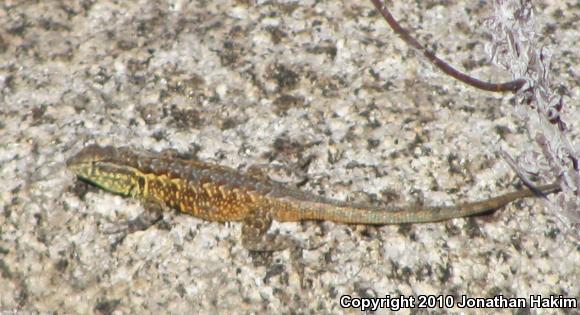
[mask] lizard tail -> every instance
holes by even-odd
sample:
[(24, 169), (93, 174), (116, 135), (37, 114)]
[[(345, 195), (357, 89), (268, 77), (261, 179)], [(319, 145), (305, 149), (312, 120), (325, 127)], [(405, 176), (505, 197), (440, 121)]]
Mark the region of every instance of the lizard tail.
[[(421, 223), (442, 221), (457, 218), (478, 215), (495, 210), (517, 199), (534, 196), (536, 193), (529, 189), (524, 189), (480, 201), (466, 203), (449, 206), (413, 206), (401, 208), (384, 208), (368, 206), (353, 206), (340, 202), (302, 202), (298, 205), (287, 207), (281, 206), (281, 210), (277, 211), (275, 219), (279, 221), (320, 220), (332, 221), (341, 223), (364, 224), (377, 224), (375, 225), (410, 223)], [(557, 183), (537, 187), (537, 190), (544, 194), (548, 194), (561, 190)]]

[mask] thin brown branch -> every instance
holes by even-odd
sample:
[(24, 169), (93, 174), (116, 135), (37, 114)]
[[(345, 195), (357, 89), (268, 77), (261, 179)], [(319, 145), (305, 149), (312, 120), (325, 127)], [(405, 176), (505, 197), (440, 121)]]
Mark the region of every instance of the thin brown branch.
[(381, 14), (395, 33), (409, 45), (422, 52), (423, 55), (432, 63), (442, 71), (448, 75), (460, 81), (479, 89), (494, 92), (516, 92), (525, 85), (526, 80), (520, 79), (503, 83), (493, 83), (485, 82), (470, 76), (454, 68), (446, 62), (439, 58), (432, 52), (419, 43), (416, 39), (411, 36), (408, 31), (401, 27), (391, 14), (385, 4), (383, 4), (381, 0), (371, 0), (371, 1), (375, 7)]

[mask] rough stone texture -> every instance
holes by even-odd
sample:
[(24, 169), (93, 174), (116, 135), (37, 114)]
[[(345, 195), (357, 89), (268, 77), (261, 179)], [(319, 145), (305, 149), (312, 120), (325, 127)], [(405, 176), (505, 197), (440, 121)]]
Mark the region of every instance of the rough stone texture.
[[(235, 167), (257, 164), (286, 165), (307, 177), (301, 188), (335, 198), (377, 202), (441, 204), (480, 199), (512, 189), (518, 181), (496, 152), (501, 148), (514, 155), (532, 144), (522, 122), (512, 116), (511, 96), (480, 92), (449, 79), (429, 66), (392, 33), (367, 1), (254, 2), (250, 1), (6, 1), (0, 3), (0, 312), (117, 313), (259, 313), (342, 313), (338, 299), (345, 294), (361, 297), (433, 294), (478, 297), (527, 297), (531, 294), (579, 296), (580, 246), (565, 235), (543, 200), (520, 200), (488, 217), (419, 225), (369, 227), (322, 223), (287, 223), (274, 226), (299, 238), (325, 242), (321, 248), (303, 253), (304, 272), (303, 285), (288, 252), (251, 256), (239, 242), (240, 225), (211, 223), (182, 215), (169, 214), (164, 222), (119, 241), (118, 229), (122, 221), (140, 214), (144, 207), (138, 202), (77, 184), (63, 162), (87, 143), (126, 145), (156, 151), (168, 149)], [(480, 24), (490, 11), (486, 2), (395, 1), (392, 12), (424, 42), (429, 42), (443, 58), (486, 80), (507, 80), (505, 74), (488, 66)], [(568, 117), (580, 117), (575, 105), (580, 100), (578, 3), (571, 0), (538, 3), (537, 26), (554, 49), (553, 78), (569, 87)], [(569, 119), (573, 140), (578, 143), (579, 119)], [(285, 173), (266, 170), (293, 185), (300, 181)]]

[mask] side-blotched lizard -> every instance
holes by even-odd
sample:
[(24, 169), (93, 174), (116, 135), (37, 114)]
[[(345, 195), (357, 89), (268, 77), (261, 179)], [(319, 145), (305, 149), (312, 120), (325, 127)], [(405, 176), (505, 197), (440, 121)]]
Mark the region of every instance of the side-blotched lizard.
[[(412, 205), (396, 208), (383, 208), (370, 205), (358, 205), (325, 198), (287, 187), (263, 176), (242, 173), (227, 167), (195, 160), (187, 160), (160, 154), (141, 152), (128, 148), (103, 147), (91, 144), (69, 160), (66, 165), (81, 179), (108, 191), (154, 203), (164, 208), (170, 207), (202, 219), (213, 221), (239, 221), (243, 222), (242, 233), (242, 241), (245, 248), (254, 251), (273, 251), (282, 250), (295, 243), (290, 237), (267, 232), (273, 220), (280, 221), (324, 220), (342, 223), (376, 225), (433, 222), (481, 214), (499, 208), (516, 199), (533, 196), (533, 192), (526, 189), (479, 201), (449, 206), (433, 206), (421, 207)], [(537, 187), (540, 192), (547, 194), (559, 190), (558, 184)]]

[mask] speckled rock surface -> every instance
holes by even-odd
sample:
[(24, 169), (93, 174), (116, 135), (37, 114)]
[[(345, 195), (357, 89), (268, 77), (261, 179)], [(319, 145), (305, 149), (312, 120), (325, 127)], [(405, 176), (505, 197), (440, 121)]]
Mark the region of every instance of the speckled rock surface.
[[(542, 200), (519, 200), (491, 216), (420, 225), (369, 227), (312, 222), (275, 224), (279, 231), (322, 242), (323, 247), (303, 253), (304, 279), (300, 279), (288, 252), (252, 256), (240, 245), (240, 225), (211, 223), (182, 215), (168, 214), (162, 223), (122, 239), (110, 231), (143, 211), (142, 204), (78, 184), (63, 163), (87, 143), (126, 145), (154, 151), (173, 149), (188, 155), (234, 167), (258, 164), (287, 165), (305, 174), (305, 181), (271, 171), (290, 185), (302, 182), (301, 188), (334, 198), (373, 202), (443, 204), (480, 199), (513, 189), (518, 180), (497, 152), (501, 148), (514, 155), (532, 144), (523, 122), (512, 116), (511, 95), (495, 95), (471, 89), (436, 72), (396, 37), (367, 2), (349, 1), (261, 2), (243, 1), (7, 1), (0, 3), (0, 312), (116, 313), (308, 313), (358, 313), (339, 307), (341, 295), (361, 297), (435, 294), (476, 297), (527, 297), (531, 294), (579, 297), (580, 246), (562, 233), (558, 222)], [(481, 22), (491, 11), (485, 2), (395, 1), (392, 12), (424, 42), (436, 43), (438, 54), (485, 80), (503, 80), (506, 74), (487, 65)], [(580, 117), (575, 105), (580, 98), (579, 63), (579, 8), (575, 1), (547, 1), (537, 7), (538, 28), (554, 48), (553, 79), (569, 86), (568, 117)], [(571, 120), (572, 140), (578, 143), (578, 120)]]

